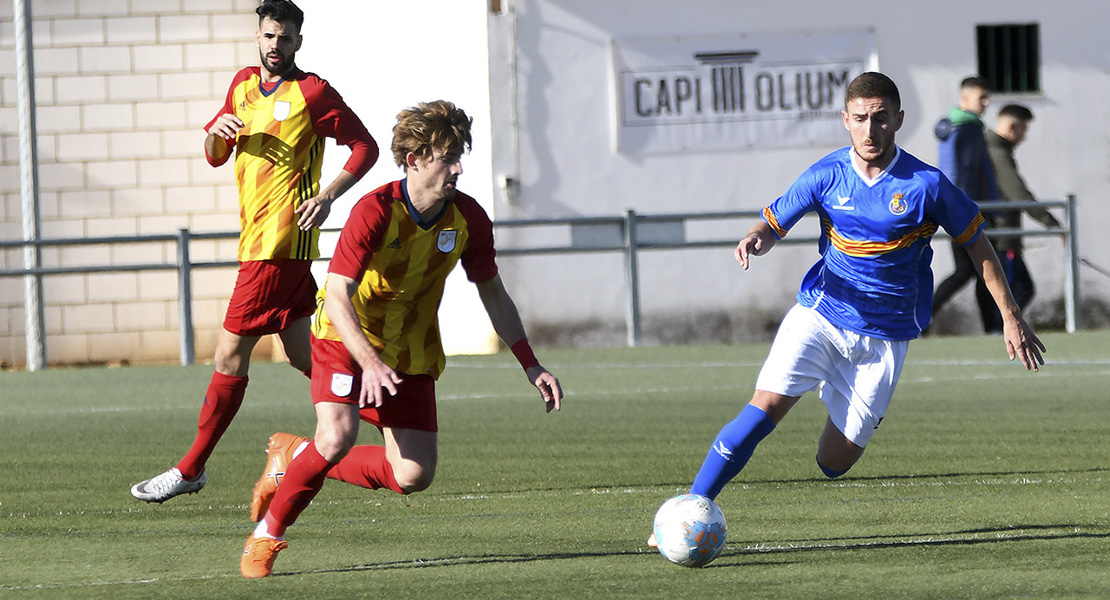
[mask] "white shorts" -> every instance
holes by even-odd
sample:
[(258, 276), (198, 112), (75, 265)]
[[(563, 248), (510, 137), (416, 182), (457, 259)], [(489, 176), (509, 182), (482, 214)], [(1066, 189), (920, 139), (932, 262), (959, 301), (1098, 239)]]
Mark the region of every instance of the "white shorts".
[(857, 334), (835, 326), (813, 309), (795, 305), (784, 318), (756, 382), (756, 389), (793, 397), (798, 397), (819, 387), (819, 395), (826, 405), (830, 419), (849, 441), (864, 448), (886, 413), (903, 366), (909, 341), (891, 341)]

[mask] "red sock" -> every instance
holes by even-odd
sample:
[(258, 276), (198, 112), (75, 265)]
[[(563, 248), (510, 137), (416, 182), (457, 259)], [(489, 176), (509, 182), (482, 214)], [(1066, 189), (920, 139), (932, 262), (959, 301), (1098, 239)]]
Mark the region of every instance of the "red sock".
[(405, 493), (397, 483), (392, 466), (386, 458), (385, 448), (381, 446), (362, 445), (352, 448), (346, 456), (328, 471), (327, 477), (369, 489), (375, 489), (386, 488), (401, 494)]
[(195, 479), (203, 472), (206, 462), (223, 434), (226, 431), (241, 405), (248, 382), (248, 377), (235, 377), (215, 372), (206, 393), (198, 421), (198, 431), (191, 448), (178, 464), (177, 468), (186, 479)]
[(310, 440), (307, 446), (290, 464), (265, 516), (267, 526), (271, 534), (279, 538), (284, 535), (286, 528), (294, 523), (301, 513), (310, 503), (322, 487), (331, 464), (318, 452), (314, 440)]

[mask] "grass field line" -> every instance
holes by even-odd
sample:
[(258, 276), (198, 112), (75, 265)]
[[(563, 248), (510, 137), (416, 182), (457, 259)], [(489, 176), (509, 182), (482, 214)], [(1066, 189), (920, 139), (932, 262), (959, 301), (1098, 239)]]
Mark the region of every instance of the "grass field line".
[[(846, 480), (817, 479), (742, 481), (733, 482), (727, 489), (750, 491), (804, 487), (866, 489), (972, 487), (999, 488), (1015, 486), (1066, 485), (1082, 482), (1104, 483), (1103, 476), (1110, 468), (1091, 468), (1082, 470), (993, 473), (959, 473), (883, 476)], [(476, 492), (430, 493), (414, 497), (412, 501), (418, 503), (448, 503), (496, 500), (518, 500), (553, 499), (589, 496), (650, 494), (662, 497), (671, 494), (682, 493), (686, 488), (678, 483), (647, 486), (596, 486), (588, 488), (554, 488)], [(246, 514), (249, 508), (248, 503), (186, 505), (181, 503), (172, 506), (139, 504), (125, 510), (110, 508), (103, 510), (12, 512), (0, 516), (0, 524), (4, 519), (41, 518), (68, 518), (76, 516), (110, 516), (142, 513), (148, 510), (162, 512), (170, 511), (180, 514), (240, 511)], [(350, 498), (327, 500), (319, 498), (313, 501), (313, 506), (351, 506)], [(381, 498), (369, 497), (357, 504), (381, 504)], [(875, 498), (876, 501), (904, 501), (906, 498)], [(436, 514), (428, 517), (435, 519), (456, 517)], [(18, 536), (4, 533), (0, 537)], [(1085, 474), (1093, 477), (1079, 477)]]
[[(618, 369), (652, 370), (662, 368), (667, 369), (712, 368), (759, 368), (763, 362), (746, 361), (707, 362), (703, 361), (656, 363), (649, 362), (641, 363), (578, 363), (551, 361), (543, 364), (558, 375), (558, 370), (585, 370)], [(519, 364), (511, 363), (500, 364), (472, 363), (454, 363), (449, 358), (448, 369), (503, 369), (520, 370)]]
[[(659, 369), (719, 368), (760, 368), (764, 361), (721, 361), (711, 362), (701, 361), (654, 363), (650, 362), (640, 363), (577, 363), (552, 361), (543, 363), (555, 373), (560, 369), (573, 370), (624, 369), (650, 370)], [(968, 360), (913, 359), (912, 351), (906, 362), (906, 366), (983, 367), (1000, 367), (1019, 364), (1004, 358)], [(1050, 356), (1046, 356), (1046, 367), (1091, 367), (1110, 366), (1110, 359), (1054, 360)], [(520, 367), (514, 363), (495, 364), (472, 362), (454, 362), (449, 358), (448, 369), (500, 369), (516, 370)]]
[(228, 574), (170, 578), (164, 579), (155, 578), (112, 581), (95, 581), (64, 584), (37, 584), (22, 586), (16, 585), (0, 584), (0, 591), (18, 592), (17, 591), (82, 589), (109, 586), (147, 585), (162, 582), (194, 582), (221, 579), (242, 579), (241, 574)]

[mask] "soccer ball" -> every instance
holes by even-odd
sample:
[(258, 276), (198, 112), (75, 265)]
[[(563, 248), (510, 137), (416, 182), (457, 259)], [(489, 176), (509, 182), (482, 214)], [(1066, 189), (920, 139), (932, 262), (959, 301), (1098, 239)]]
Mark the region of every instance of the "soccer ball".
[(727, 527), (723, 513), (715, 503), (707, 497), (691, 494), (675, 496), (664, 502), (657, 512), (654, 521), (654, 532), (659, 552), (670, 561), (686, 567), (702, 567), (713, 561), (722, 551), (726, 543)]

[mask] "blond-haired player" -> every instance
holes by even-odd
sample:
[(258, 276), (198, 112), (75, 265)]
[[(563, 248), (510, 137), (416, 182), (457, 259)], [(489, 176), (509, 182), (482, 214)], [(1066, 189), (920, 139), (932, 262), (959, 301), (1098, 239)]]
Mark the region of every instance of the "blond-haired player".
[[(402, 110), (393, 131), (392, 155), (406, 176), (369, 193), (356, 204), (340, 236), (319, 301), (312, 343), (312, 396), (318, 423), (312, 440), (281, 433), (271, 436), (266, 466), (253, 494), (251, 513), (258, 526), (246, 542), (240, 566), (244, 578), (269, 576), (277, 553), (287, 547), (284, 534), (329, 477), (371, 489), (385, 488), (403, 494), (424, 490), (432, 483), (438, 459), (435, 382), (446, 364), (436, 319), (447, 275), (459, 261), (476, 288), (495, 331), (512, 350), (550, 411), (561, 408), (562, 391), (558, 380), (539, 364), (528, 344), (519, 313), (498, 275), (490, 219), (474, 199), (457, 190), (462, 154), (471, 148), (471, 119), (452, 103), (440, 100)], [(355, 445), (360, 419), (381, 429), (384, 445)]]

